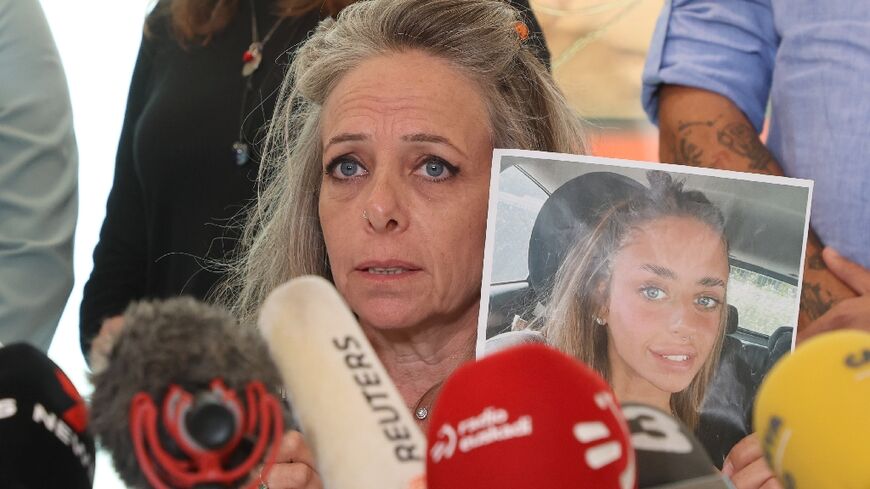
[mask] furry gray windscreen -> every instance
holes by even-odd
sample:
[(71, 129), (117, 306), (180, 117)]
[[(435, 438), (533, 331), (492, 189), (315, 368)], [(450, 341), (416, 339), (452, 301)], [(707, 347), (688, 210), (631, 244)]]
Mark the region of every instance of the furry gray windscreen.
[[(131, 437), (129, 419), (131, 401), (136, 393), (144, 392), (150, 395), (159, 409), (169, 386), (175, 383), (189, 392), (205, 389), (214, 378), (221, 378), (227, 387), (234, 390), (244, 399), (244, 388), (251, 380), (261, 380), (272, 394), (279, 393), (280, 377), (256, 328), (240, 326), (226, 310), (188, 298), (175, 298), (162, 301), (148, 301), (133, 303), (124, 314), (124, 327), (110, 355), (108, 368), (92, 377), (94, 389), (91, 399), (91, 428), (104, 448), (110, 452), (115, 468), (128, 487), (143, 488), (150, 487), (137, 462)], [(289, 413), (285, 413), (285, 420), (289, 419)]]

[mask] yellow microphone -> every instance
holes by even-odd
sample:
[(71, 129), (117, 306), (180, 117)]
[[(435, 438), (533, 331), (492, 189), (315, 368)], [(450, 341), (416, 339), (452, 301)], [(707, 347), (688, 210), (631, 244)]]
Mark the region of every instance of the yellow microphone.
[(762, 384), (755, 404), (754, 423), (762, 442), (766, 459), (785, 488), (870, 489), (870, 333), (858, 331), (839, 331), (825, 334), (807, 341), (775, 365)]

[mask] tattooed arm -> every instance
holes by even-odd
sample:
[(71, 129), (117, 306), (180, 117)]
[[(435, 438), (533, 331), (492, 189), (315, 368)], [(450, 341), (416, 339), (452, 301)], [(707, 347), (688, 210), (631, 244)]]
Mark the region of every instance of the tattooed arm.
[[(782, 175), (782, 169), (761, 141), (753, 126), (740, 109), (727, 98), (709, 91), (676, 85), (662, 85), (659, 90), (660, 161), (689, 165), (765, 174)], [(821, 253), (823, 247), (814, 232), (810, 230), (808, 241), (800, 309), (798, 321), (800, 334), (798, 339), (804, 339), (813, 333), (818, 325), (812, 323), (831, 308), (835, 303), (856, 296), (855, 292), (827, 269)]]

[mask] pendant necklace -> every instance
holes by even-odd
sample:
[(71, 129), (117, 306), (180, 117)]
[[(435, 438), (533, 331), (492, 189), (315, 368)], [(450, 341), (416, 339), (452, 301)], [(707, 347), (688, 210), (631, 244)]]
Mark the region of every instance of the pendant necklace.
[(253, 91), (252, 75), (256, 72), (262, 61), (263, 51), (266, 44), (287, 17), (282, 17), (276, 20), (261, 41), (259, 37), (254, 1), (250, 0), (252, 42), (241, 58), (243, 63), (241, 73), (245, 81), (245, 86), (242, 96), (239, 120), (239, 138), (232, 146), (236, 164), (243, 167), (250, 159), (250, 149), (247, 143), (243, 142), (244, 138), (244, 123), (249, 93)]
[[(433, 405), (439, 395), (446, 378), (444, 378), (431, 386), (428, 390), (423, 393), (414, 406), (412, 410), (414, 416), (418, 422), (427, 422), (427, 419), (430, 417)], [(474, 356), (474, 342), (471, 345), (471, 351), (465, 354), (466, 358), (473, 360)], [(458, 352), (450, 357), (451, 360), (458, 359), (463, 352)], [(458, 368), (465, 361), (460, 361), (454, 368)]]
[(443, 383), (443, 379), (430, 387), (420, 398), (414, 406), (413, 413), (416, 419), (421, 422), (427, 419), (431, 413), (431, 409)]

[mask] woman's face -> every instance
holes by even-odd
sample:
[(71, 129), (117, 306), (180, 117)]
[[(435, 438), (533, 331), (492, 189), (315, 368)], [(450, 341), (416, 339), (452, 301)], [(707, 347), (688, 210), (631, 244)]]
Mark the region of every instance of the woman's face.
[(629, 233), (625, 244), (613, 258), (608, 307), (603, 315), (607, 322), (611, 373), (616, 392), (631, 392), (635, 400), (643, 401), (644, 394), (657, 395), (679, 392), (687, 388), (710, 354), (720, 332), (720, 319), (726, 308), (725, 298), (729, 269), (726, 248), (720, 236), (709, 226), (692, 217), (666, 217), (652, 221)]
[(476, 321), (479, 299), (492, 150), (490, 126), (485, 105), (476, 85), (443, 60), (415, 51), (370, 58), (341, 79), (324, 103), (321, 131), (324, 173), (319, 199), (320, 219), (335, 285), (363, 324), (382, 329), (408, 328), (462, 321)]

